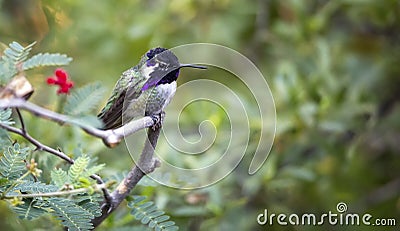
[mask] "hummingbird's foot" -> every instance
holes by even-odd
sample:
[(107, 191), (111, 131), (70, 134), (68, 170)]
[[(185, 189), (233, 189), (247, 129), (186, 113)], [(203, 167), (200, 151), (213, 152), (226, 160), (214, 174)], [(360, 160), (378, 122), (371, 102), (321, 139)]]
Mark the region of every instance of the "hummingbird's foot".
[(100, 208), (102, 211), (104, 211), (102, 210), (106, 211), (107, 214), (111, 213), (115, 208), (114, 207), (111, 203), (112, 202), (106, 202), (104, 203), (100, 206)]
[(161, 128), (164, 120), (165, 114), (165, 112), (163, 111), (157, 115), (152, 115), (151, 117), (154, 123), (154, 124), (151, 128), (154, 130)]

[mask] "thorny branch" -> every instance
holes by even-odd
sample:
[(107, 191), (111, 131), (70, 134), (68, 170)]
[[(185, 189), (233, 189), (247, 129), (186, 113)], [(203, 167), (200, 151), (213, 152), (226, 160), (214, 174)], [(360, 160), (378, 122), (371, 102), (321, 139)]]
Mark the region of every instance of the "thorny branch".
[[(18, 98), (0, 100), (0, 108), (15, 108), (22, 128), (15, 128), (15, 127), (0, 123), (0, 127), (23, 137), (31, 143), (36, 146), (37, 150), (41, 150), (57, 156), (71, 164), (75, 161), (61, 151), (52, 148), (43, 144), (34, 138), (27, 132), (20, 109), (26, 110), (39, 117), (51, 120), (61, 124), (71, 124), (79, 127), (87, 133), (95, 137), (101, 138), (108, 147), (113, 147), (119, 143), (123, 138), (140, 130), (155, 125), (154, 118), (147, 116), (137, 120), (130, 122), (119, 128), (111, 130), (103, 130), (81, 123), (77, 120), (68, 116), (54, 112)], [(96, 227), (110, 215), (129, 194), (131, 191), (146, 174), (153, 172), (160, 163), (153, 155), (161, 129), (161, 125), (152, 129), (148, 129), (147, 138), (142, 153), (138, 162), (129, 172), (125, 178), (120, 183), (116, 189), (110, 194), (105, 187), (100, 187), (103, 192), (105, 198), (101, 205), (102, 211), (102, 215), (92, 220), (93, 226)], [(94, 174), (90, 177), (95, 179), (99, 185), (105, 185), (100, 176)]]

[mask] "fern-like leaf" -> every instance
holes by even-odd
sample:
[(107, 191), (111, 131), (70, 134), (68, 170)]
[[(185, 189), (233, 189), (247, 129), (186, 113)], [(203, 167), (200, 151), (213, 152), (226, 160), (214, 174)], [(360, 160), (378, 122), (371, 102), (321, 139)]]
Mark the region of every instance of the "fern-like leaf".
[(134, 196), (134, 200), (127, 205), (132, 208), (131, 213), (135, 218), (135, 219), (140, 221), (143, 224), (157, 231), (166, 230), (170, 231), (179, 229), (175, 224), (175, 222), (169, 220), (170, 218), (169, 216), (165, 215), (165, 211), (159, 211), (153, 201), (144, 202), (146, 197), (142, 196)]
[(84, 175), (82, 176), (86, 177), (89, 177), (90, 175), (95, 174), (97, 173), (105, 167), (105, 164), (100, 164), (89, 168), (86, 170)]
[(10, 43), (8, 48), (4, 50), (3, 55), (3, 60), (11, 60), (16, 64), (25, 60), (26, 60), (27, 57), (32, 48), (36, 43), (37, 42), (34, 42), (25, 47), (24, 47), (17, 42), (13, 41), (15, 42)]
[(24, 161), (27, 157), (29, 148), (20, 148), (19, 144), (17, 143), (12, 146), (9, 146), (2, 157), (0, 159), (0, 174), (5, 178), (9, 180), (14, 180), (19, 178), (23, 173), (26, 169)]
[(51, 171), (51, 180), (53, 184), (60, 188), (64, 185), (64, 184), (69, 182), (69, 178), (67, 172), (61, 169), (56, 169)]
[(24, 62), (21, 69), (26, 70), (31, 69), (35, 67), (44, 66), (56, 66), (65, 65), (69, 64), (72, 60), (72, 58), (67, 56), (63, 54), (56, 53), (54, 54), (44, 53), (40, 53), (33, 56)]
[(93, 224), (92, 226), (91, 221), (94, 217), (93, 215), (80, 206), (76, 204), (71, 200), (63, 198), (49, 198), (47, 201), (47, 205), (52, 209), (52, 213), (56, 216), (58, 220), (61, 220), (61, 223), (69, 229), (67, 230), (89, 230), (93, 229)]
[(86, 114), (97, 107), (97, 106), (103, 98), (105, 92), (105, 88), (99, 83), (93, 83), (82, 87), (74, 92), (72, 94), (68, 99), (64, 107), (64, 113), (70, 115), (77, 116), (81, 115)]
[(25, 47), (16, 42), (11, 42), (13, 43), (10, 43), (8, 48), (5, 49), (1, 57), (0, 62), (0, 84), (4, 84), (8, 83), (13, 76), (18, 73), (17, 65), (25, 60), (29, 54), (33, 46), (36, 42), (32, 43), (29, 45)]
[(58, 189), (58, 187), (54, 185), (48, 185), (41, 182), (27, 181), (24, 182), (18, 185), (13, 188), (13, 191), (18, 191), (26, 193), (43, 193), (56, 192)]
[(69, 178), (74, 182), (78, 182), (79, 178), (82, 177), (83, 177), (85, 171), (88, 166), (90, 159), (88, 156), (84, 155), (82, 155), (76, 159), (74, 164), (69, 168), (68, 173)]
[(17, 206), (13, 206), (12, 208), (15, 213), (19, 215), (17, 216), (22, 219), (27, 219), (29, 220), (37, 218), (43, 215), (44, 214), (48, 213), (48, 211), (40, 207), (34, 206), (36, 205), (36, 201), (35, 200), (31, 198), (28, 198), (24, 200), (24, 203)]
[(80, 206), (85, 210), (90, 213), (95, 217), (98, 217), (102, 215), (100, 206), (100, 202), (104, 199), (98, 194), (94, 194), (88, 195), (90, 194), (86, 194), (84, 195), (80, 195), (75, 199), (75, 203)]
[(14, 123), (11, 118), (12, 111), (11, 108), (7, 108), (9, 109), (0, 109), (0, 123), (8, 125), (13, 125)]
[(3, 61), (4, 60), (0, 61), (0, 85), (6, 85), (10, 80), (17, 72), (17, 70), (13, 62)]

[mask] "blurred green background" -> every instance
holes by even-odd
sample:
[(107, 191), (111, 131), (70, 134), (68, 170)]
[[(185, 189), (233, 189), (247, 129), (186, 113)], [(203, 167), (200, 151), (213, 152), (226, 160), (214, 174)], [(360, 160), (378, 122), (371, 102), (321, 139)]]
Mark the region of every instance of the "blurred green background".
[[(146, 194), (171, 216), (183, 230), (395, 230), (399, 227), (353, 226), (280, 226), (276, 224), (261, 226), (256, 223), (257, 215), (267, 209), (271, 213), (299, 214), (336, 212), (337, 202), (346, 202), (350, 212), (361, 214), (369, 213), (375, 218), (396, 218), (400, 224), (400, 3), (396, 0), (377, 1), (373, 0), (292, 0), (284, 1), (270, 0), (190, 0), (154, 1), (124, 0), (117, 1), (71, 0), (60, 1), (42, 0), (0, 0), (0, 42), (6, 44), (15, 40), (25, 45), (38, 40), (33, 52), (64, 52), (75, 59), (66, 69), (77, 87), (95, 81), (100, 81), (108, 90), (104, 102), (122, 71), (136, 64), (142, 54), (154, 46), (172, 47), (188, 43), (205, 42), (227, 46), (244, 54), (264, 73), (274, 96), (277, 113), (277, 131), (273, 148), (264, 166), (253, 177), (246, 174), (252, 155), (247, 155), (235, 171), (221, 182), (201, 190), (181, 191), (153, 184), (136, 187), (133, 194)], [(108, 165), (102, 174), (106, 177), (128, 170), (133, 163), (124, 144), (110, 151), (99, 140), (92, 138), (75, 128), (63, 127), (37, 119), (24, 112), (31, 134), (45, 143), (70, 152), (78, 146)], [(55, 89), (47, 86), (44, 80), (55, 70), (50, 67), (26, 74), (36, 89), (31, 101), (55, 110), (58, 104)], [(2, 230), (54, 230), (54, 225), (45, 218), (31, 222), (18, 220), (2, 202), (0, 213)], [(122, 205), (98, 230), (130, 230), (126, 226), (140, 226)], [(253, 153), (259, 135), (259, 128), (253, 122), (248, 153)], [(188, 115), (195, 115), (201, 112), (201, 107), (190, 106)], [(185, 116), (182, 122), (190, 125), (193, 118)], [(225, 116), (211, 110), (207, 116)], [(43, 153), (39, 156), (44, 162), (47, 154)], [(186, 82), (181, 78), (178, 84)]]

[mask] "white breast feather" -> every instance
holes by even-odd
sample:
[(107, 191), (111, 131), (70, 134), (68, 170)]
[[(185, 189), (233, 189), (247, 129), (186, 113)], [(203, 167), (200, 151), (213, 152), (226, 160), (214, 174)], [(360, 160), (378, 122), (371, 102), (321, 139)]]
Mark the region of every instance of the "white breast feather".
[(176, 81), (174, 81), (168, 84), (162, 84), (158, 86), (159, 91), (166, 99), (166, 100), (162, 108), (162, 110), (169, 104), (176, 91), (177, 84)]

